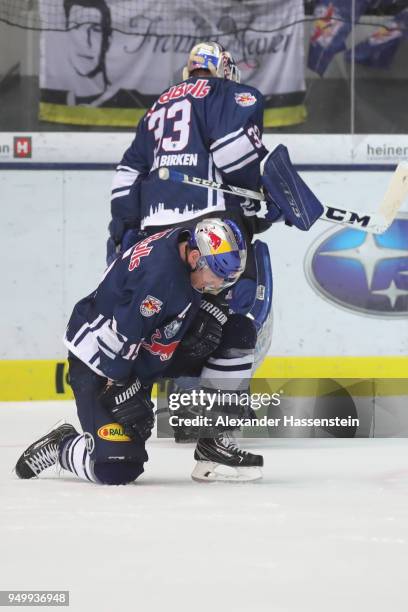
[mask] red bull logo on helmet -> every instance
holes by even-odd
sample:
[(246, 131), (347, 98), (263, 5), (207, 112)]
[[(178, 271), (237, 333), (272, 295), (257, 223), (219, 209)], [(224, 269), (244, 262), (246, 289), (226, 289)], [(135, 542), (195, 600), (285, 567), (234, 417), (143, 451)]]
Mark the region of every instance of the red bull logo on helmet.
[(156, 331), (152, 334), (150, 343), (143, 341), (142, 346), (145, 349), (151, 354), (159, 357), (161, 361), (165, 361), (169, 360), (172, 356), (178, 345), (180, 341), (179, 340), (171, 342), (167, 344), (158, 341), (162, 338), (160, 331), (157, 328)]
[(222, 242), (222, 239), (213, 232), (209, 231), (208, 233), (209, 241), (211, 247), (215, 252), (218, 249)]
[(209, 229), (207, 232), (209, 250), (209, 254), (214, 255), (231, 252), (232, 248), (228, 241), (222, 238), (213, 231)]

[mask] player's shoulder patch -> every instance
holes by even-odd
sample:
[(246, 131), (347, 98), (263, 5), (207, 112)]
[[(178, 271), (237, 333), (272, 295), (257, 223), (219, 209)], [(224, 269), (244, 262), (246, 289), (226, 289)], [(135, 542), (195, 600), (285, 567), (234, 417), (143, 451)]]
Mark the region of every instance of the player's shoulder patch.
[(234, 94), (235, 102), (239, 105), (243, 107), (246, 107), (254, 105), (257, 101), (257, 97), (251, 92), (247, 91), (248, 92), (238, 92)]
[(157, 298), (148, 294), (142, 302), (140, 306), (140, 313), (146, 317), (150, 317), (159, 312), (160, 312), (163, 302)]

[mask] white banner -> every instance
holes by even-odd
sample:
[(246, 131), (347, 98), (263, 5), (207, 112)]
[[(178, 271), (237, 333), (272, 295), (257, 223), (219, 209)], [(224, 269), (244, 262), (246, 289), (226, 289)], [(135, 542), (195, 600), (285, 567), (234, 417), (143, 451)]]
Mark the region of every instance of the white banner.
[[(40, 79), (42, 110), (55, 111), (43, 105), (83, 106), (82, 123), (93, 123), (89, 108), (141, 109), (148, 108), (159, 94), (169, 86), (182, 80), (182, 70), (192, 46), (200, 40), (218, 40), (232, 53), (242, 73), (242, 81), (259, 89), (266, 97), (267, 108), (276, 110), (285, 108), (286, 124), (290, 123), (290, 111), (303, 106), (305, 87), (304, 73), (303, 28), (304, 11), (302, 0), (265, 0), (261, 2), (239, 3), (229, 0), (193, 3), (182, 0), (167, 2), (140, 0), (131, 2), (124, 0), (64, 0), (55, 0), (52, 5), (53, 23), (59, 24), (59, 31), (42, 31), (41, 36), (41, 56)], [(50, 0), (40, 0), (41, 17), (44, 24), (50, 20)], [(115, 125), (115, 118), (110, 115), (110, 122)], [(89, 107), (86, 114), (83, 107)]]

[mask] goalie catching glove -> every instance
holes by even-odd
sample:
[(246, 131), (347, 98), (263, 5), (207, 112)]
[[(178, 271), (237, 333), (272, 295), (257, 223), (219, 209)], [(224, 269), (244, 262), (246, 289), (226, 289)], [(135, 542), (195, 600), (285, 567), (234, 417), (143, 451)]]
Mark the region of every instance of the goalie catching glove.
[(214, 352), (220, 344), (222, 336), (222, 328), (228, 318), (228, 307), (225, 302), (211, 296), (207, 295), (201, 300), (200, 308), (195, 319), (180, 344), (178, 350), (185, 359), (198, 360), (204, 359)]
[(124, 385), (116, 384), (112, 381), (108, 382), (99, 398), (102, 404), (112, 416), (115, 421), (123, 426), (124, 433), (133, 439), (137, 433), (144, 442), (150, 437), (154, 424), (153, 404), (150, 398), (151, 387), (143, 384), (136, 378)]

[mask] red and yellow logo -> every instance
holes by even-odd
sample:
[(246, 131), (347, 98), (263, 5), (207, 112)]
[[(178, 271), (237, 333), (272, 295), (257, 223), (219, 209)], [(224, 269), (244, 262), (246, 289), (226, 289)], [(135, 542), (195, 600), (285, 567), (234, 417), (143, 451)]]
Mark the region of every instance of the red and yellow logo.
[(311, 46), (316, 44), (324, 48), (328, 48), (339, 31), (344, 25), (344, 20), (339, 12), (331, 1), (328, 6), (322, 6), (317, 8), (315, 14), (317, 18), (314, 22), (310, 40)]
[(124, 434), (123, 426), (117, 423), (109, 423), (104, 425), (98, 429), (97, 434), (100, 438), (107, 441), (118, 442), (127, 442), (132, 441), (130, 437)]
[(241, 93), (236, 93), (235, 96), (235, 100), (238, 105), (245, 107), (250, 106), (256, 103), (257, 99), (252, 93), (248, 92), (243, 92)]
[(143, 301), (140, 306), (140, 313), (146, 317), (150, 317), (159, 312), (160, 312), (163, 302), (157, 298), (148, 294)]
[(210, 254), (212, 255), (221, 254), (231, 252), (231, 246), (228, 241), (222, 238), (210, 230), (207, 232)]

